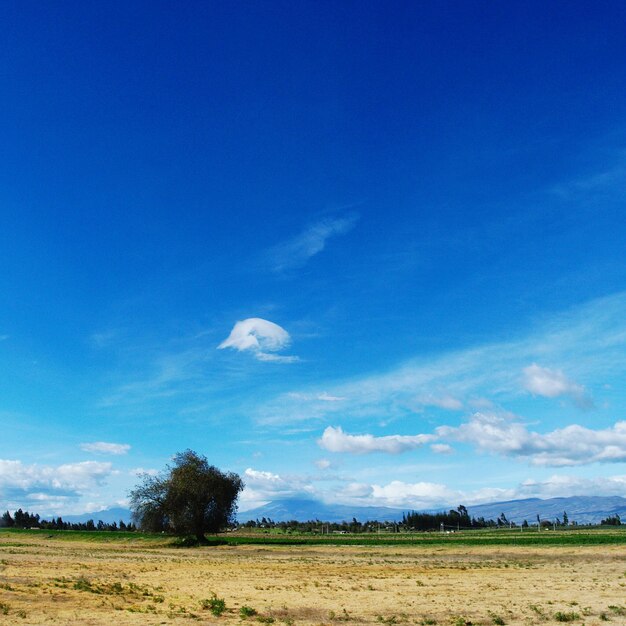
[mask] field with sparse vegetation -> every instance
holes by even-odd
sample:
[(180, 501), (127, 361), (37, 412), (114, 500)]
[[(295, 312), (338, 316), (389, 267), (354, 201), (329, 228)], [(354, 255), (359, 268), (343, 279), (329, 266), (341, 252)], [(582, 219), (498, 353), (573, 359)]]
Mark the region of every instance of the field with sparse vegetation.
[(0, 535), (0, 624), (183, 624), (194, 622), (213, 624), (408, 624), (454, 626), (502, 624), (519, 625), (570, 623), (575, 625), (626, 624), (626, 531), (600, 529), (571, 532), (518, 533), (503, 531), (478, 533), (399, 535), (369, 537), (345, 536), (325, 537), (228, 533), (213, 540), (213, 546), (182, 547), (167, 536), (132, 533), (96, 533), (1, 530)]

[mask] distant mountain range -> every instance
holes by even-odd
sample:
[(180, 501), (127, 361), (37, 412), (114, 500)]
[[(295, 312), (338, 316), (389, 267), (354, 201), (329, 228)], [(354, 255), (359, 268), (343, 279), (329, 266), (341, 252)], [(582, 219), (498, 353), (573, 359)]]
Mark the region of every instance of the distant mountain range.
[[(127, 524), (131, 522), (131, 512), (129, 509), (118, 507), (114, 507), (99, 511), (73, 515), (63, 515), (62, 517), (63, 521), (73, 523), (84, 523), (91, 519), (96, 523), (99, 521), (106, 523), (110, 523), (115, 522), (119, 524), (120, 520)], [(44, 516), (45, 519), (50, 519), (50, 516)]]
[[(531, 524), (536, 522), (537, 514), (543, 520), (562, 519), (565, 510), (570, 521), (575, 521), (580, 524), (595, 523), (609, 516), (620, 515), (626, 524), (626, 498), (617, 496), (610, 497), (590, 496), (575, 496), (547, 499), (533, 498), (467, 506), (470, 516), (497, 519), (503, 512), (507, 519), (519, 524), (526, 520)], [(384, 507), (363, 507), (344, 505), (331, 505), (312, 499), (291, 498), (273, 501), (263, 506), (239, 513), (237, 517), (240, 523), (265, 517), (277, 522), (318, 520), (326, 522), (335, 522), (350, 521), (355, 518), (362, 523), (369, 520), (386, 521), (401, 521), (403, 514), (409, 510)], [(99, 511), (73, 515), (62, 516), (64, 521), (76, 523), (85, 522), (91, 519), (96, 523), (100, 520), (106, 523), (123, 521), (129, 524), (131, 520), (131, 511), (125, 508), (115, 507)], [(425, 511), (429, 513), (446, 510), (446, 506)]]
[[(626, 498), (620, 497), (575, 496), (571, 497), (544, 499), (534, 498), (469, 506), (468, 511), (471, 516), (496, 520), (503, 512), (510, 521), (520, 524), (526, 519), (531, 524), (535, 522), (538, 514), (542, 520), (562, 519), (565, 510), (571, 523), (573, 520), (580, 524), (595, 523), (606, 517), (618, 514), (626, 523)], [(409, 509), (398, 509), (383, 507), (364, 507), (341, 505), (329, 505), (315, 500), (294, 498), (272, 501), (265, 505), (238, 514), (238, 520), (242, 522), (265, 518), (271, 519), (276, 522), (318, 520), (328, 522), (350, 521), (355, 518), (362, 523), (368, 520), (389, 521), (401, 521), (403, 514)], [(447, 509), (442, 507), (425, 511), (430, 513)]]
[(273, 501), (260, 507), (244, 512), (240, 512), (237, 517), (240, 522), (265, 518), (270, 518), (274, 521), (279, 522), (296, 520), (301, 521), (319, 520), (326, 522), (333, 522), (352, 521), (353, 517), (362, 522), (369, 520), (390, 521), (401, 521), (404, 510), (384, 507), (361, 507), (342, 505), (328, 505), (316, 500), (292, 498)]
[(483, 517), (487, 519), (496, 519), (504, 511), (506, 518), (519, 524), (526, 520), (531, 524), (535, 522), (538, 514), (542, 520), (549, 520), (562, 519), (565, 510), (570, 521), (575, 521), (580, 524), (597, 523), (604, 518), (618, 514), (626, 522), (626, 498), (615, 496), (611, 497), (589, 496), (575, 496), (546, 499), (533, 498), (486, 504), (468, 507), (469, 514), (475, 517)]

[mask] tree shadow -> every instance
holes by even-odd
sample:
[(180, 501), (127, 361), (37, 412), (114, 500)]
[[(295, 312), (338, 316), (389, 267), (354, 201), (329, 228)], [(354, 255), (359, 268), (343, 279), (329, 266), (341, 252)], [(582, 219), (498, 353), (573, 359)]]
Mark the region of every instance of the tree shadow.
[(211, 547), (227, 545), (230, 543), (225, 539), (221, 539), (213, 537), (209, 538), (203, 537), (202, 539), (192, 535), (188, 535), (190, 536), (178, 537), (172, 541), (172, 546), (179, 548), (204, 547), (206, 546)]

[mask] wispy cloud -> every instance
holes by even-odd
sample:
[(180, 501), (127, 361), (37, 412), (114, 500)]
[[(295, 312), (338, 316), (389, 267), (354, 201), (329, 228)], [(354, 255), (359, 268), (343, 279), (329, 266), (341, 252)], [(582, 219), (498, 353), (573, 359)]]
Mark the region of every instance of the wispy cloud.
[(100, 454), (119, 455), (124, 455), (130, 450), (131, 446), (128, 444), (124, 444), (104, 442), (100, 441), (101, 442), (84, 443), (80, 444), (80, 448), (84, 451)]
[(204, 368), (211, 348), (189, 348), (181, 350), (166, 347), (157, 352), (152, 349), (134, 349), (139, 354), (134, 361), (127, 366), (129, 381), (119, 385), (99, 402), (101, 407), (124, 406), (138, 406), (156, 402), (162, 403), (166, 399), (185, 394), (194, 395), (199, 389), (204, 378)]
[(331, 402), (340, 402), (346, 399), (345, 397), (334, 396), (324, 392), (312, 394), (308, 394), (296, 392), (290, 392), (285, 395), (294, 400), (314, 401)]
[(332, 464), (331, 461), (325, 458), (317, 459), (314, 463), (317, 468), (321, 470), (325, 470), (331, 467)]
[(609, 168), (591, 175), (568, 181), (554, 186), (550, 191), (556, 195), (566, 199), (576, 201), (587, 200), (589, 196), (612, 196), (618, 201), (622, 202), (622, 193), (626, 179), (626, 155), (622, 150), (616, 157), (617, 161), (613, 166)]
[(418, 399), (419, 403), (425, 406), (432, 406), (448, 410), (460, 410), (463, 408), (463, 404), (460, 400), (449, 395), (441, 395), (427, 394), (422, 396)]
[(353, 228), (358, 218), (356, 214), (336, 218), (328, 218), (311, 225), (298, 235), (270, 249), (267, 254), (270, 266), (277, 273), (283, 272), (301, 267), (312, 257), (323, 251), (329, 239), (346, 233)]
[(298, 360), (297, 356), (288, 356), (273, 354), (286, 348), (291, 344), (290, 335), (284, 328), (270, 321), (259, 318), (249, 318), (244, 320), (236, 322), (228, 337), (219, 345), (218, 349), (230, 348), (242, 352), (251, 352), (259, 361), (290, 363)]
[(436, 443), (430, 445), (430, 449), (437, 454), (448, 455), (453, 453), (454, 449), (448, 444)]
[[(592, 389), (601, 396), (607, 383), (618, 384), (617, 373), (626, 370), (626, 293), (619, 293), (592, 302), (547, 320), (526, 335), (512, 341), (489, 344), (448, 353), (428, 359), (421, 358), (407, 361), (388, 371), (338, 382), (334, 385), (324, 384), (323, 392), (333, 397), (342, 398), (342, 402), (320, 402), (322, 390), (313, 388), (296, 389), (259, 406), (256, 419), (263, 424), (277, 426), (304, 420), (333, 421), (338, 420), (373, 420), (384, 416), (386, 420), (413, 419), (422, 412), (425, 405), (446, 410), (457, 410), (462, 406), (487, 407), (522, 401), (530, 388), (556, 399), (559, 392), (574, 400), (578, 408), (589, 407)], [(528, 363), (550, 363), (551, 367), (533, 366)], [(529, 366), (526, 377), (519, 375)], [(559, 376), (566, 369), (569, 375)]]

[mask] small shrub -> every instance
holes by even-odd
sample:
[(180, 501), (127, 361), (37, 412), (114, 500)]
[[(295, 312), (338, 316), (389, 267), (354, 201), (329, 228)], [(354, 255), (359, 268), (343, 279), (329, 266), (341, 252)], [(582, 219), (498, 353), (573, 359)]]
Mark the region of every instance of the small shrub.
[(260, 623), (264, 623), (269, 624), (274, 623), (275, 619), (273, 617), (267, 616), (261, 616), (257, 617), (257, 619)]
[(10, 605), (4, 602), (0, 602), (0, 614), (7, 615), (9, 614), (10, 606)]
[(210, 610), (213, 615), (217, 617), (222, 615), (226, 609), (226, 604), (224, 598), (218, 598), (214, 593), (211, 598), (202, 600), (200, 604), (201, 604), (202, 609)]
[(621, 616), (626, 615), (626, 608), (621, 606), (610, 605), (608, 608), (615, 614)]
[(249, 617), (251, 617), (257, 614), (257, 611), (253, 608), (245, 605), (240, 607), (239, 612), (240, 618), (245, 619)]
[(569, 622), (574, 621), (580, 619), (580, 615), (575, 612), (565, 612), (557, 611), (554, 616), (555, 620), (559, 622)]
[(98, 591), (93, 588), (91, 582), (87, 579), (81, 575), (74, 583), (73, 588), (77, 590), (98, 593)]
[(599, 617), (601, 621), (609, 621), (609, 618), (605, 612), (601, 612), (603, 613), (600, 613)]
[(494, 614), (491, 615), (492, 621), (492, 623), (496, 626), (502, 626), (506, 625), (504, 620), (501, 616)]
[(437, 622), (435, 619), (431, 618), (424, 618), (423, 620), (422, 618), (421, 625), (424, 626), (434, 626), (438, 623)]

